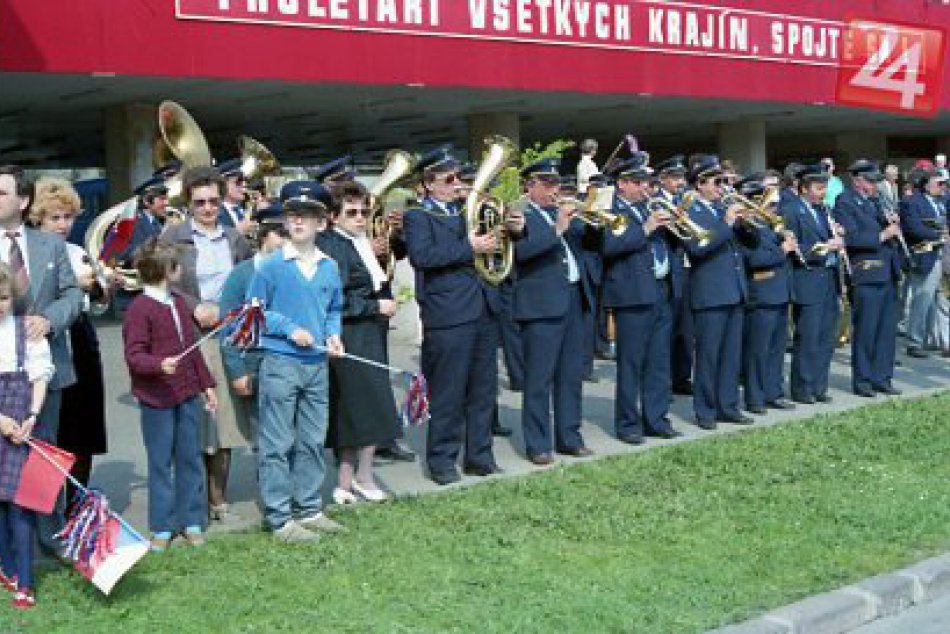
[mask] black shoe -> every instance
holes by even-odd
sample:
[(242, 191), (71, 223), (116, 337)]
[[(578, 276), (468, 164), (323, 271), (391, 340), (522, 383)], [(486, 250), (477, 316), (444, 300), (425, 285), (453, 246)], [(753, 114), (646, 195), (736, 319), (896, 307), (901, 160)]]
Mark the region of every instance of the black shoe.
[(767, 414), (767, 409), (763, 406), (747, 406), (746, 409), (750, 413), (758, 415), (763, 415)]
[(799, 396), (797, 397), (793, 396), (792, 400), (796, 402), (796, 403), (810, 405), (816, 403), (816, 398), (812, 396)]
[(692, 396), (694, 392), (693, 387), (691, 382), (687, 381), (685, 382), (672, 385), (672, 392), (677, 395)]
[[(795, 409), (795, 405), (789, 401), (783, 398), (780, 398), (766, 403), (766, 407), (773, 409), (780, 410), (791, 410)], [(818, 400), (817, 396), (815, 400)]]
[(511, 429), (504, 427), (500, 425), (493, 425), (491, 431), (492, 435), (498, 437), (510, 437), (513, 432)]
[(635, 445), (642, 445), (645, 441), (643, 435), (632, 434), (625, 434), (616, 436), (618, 440), (626, 444)]
[(876, 386), (872, 389), (877, 392), (883, 394), (896, 396), (902, 394), (902, 390), (896, 388), (889, 384), (880, 387)]
[(461, 481), (461, 476), (455, 468), (447, 471), (436, 471), (430, 472), (431, 479), (438, 485), (443, 486)]
[(820, 403), (831, 403), (833, 399), (830, 395), (826, 394), (820, 394), (815, 397), (816, 401)]
[(925, 351), (920, 348), (916, 347), (908, 347), (906, 351), (908, 356), (915, 358), (924, 359), (929, 358), (930, 355)]
[(716, 421), (709, 420), (697, 419), (697, 426), (705, 430), (713, 430), (717, 429), (718, 425), (717, 425)]
[(863, 387), (861, 388), (855, 388), (854, 393), (858, 396), (869, 398), (876, 396), (876, 394), (873, 389)]
[(416, 459), (416, 454), (410, 450), (402, 448), (398, 443), (391, 446), (383, 447), (378, 447), (375, 453), (375, 457), (382, 459), (386, 459), (403, 462), (414, 462)]
[(483, 477), (495, 474), (499, 474), (505, 472), (496, 464), (484, 465), (467, 464), (463, 466), (463, 473), (469, 475)]
[(646, 434), (647, 436), (656, 437), (664, 439), (671, 439), (680, 437), (684, 434), (672, 428), (666, 428), (668, 429), (656, 430), (647, 430)]
[(587, 447), (582, 445), (582, 446), (574, 448), (563, 448), (557, 449), (557, 453), (564, 455), (567, 455), (575, 457), (587, 457), (593, 455), (594, 451)]
[(719, 418), (719, 421), (724, 422), (735, 424), (744, 425), (750, 425), (754, 423), (754, 419), (750, 417), (740, 413), (738, 414), (729, 415)]

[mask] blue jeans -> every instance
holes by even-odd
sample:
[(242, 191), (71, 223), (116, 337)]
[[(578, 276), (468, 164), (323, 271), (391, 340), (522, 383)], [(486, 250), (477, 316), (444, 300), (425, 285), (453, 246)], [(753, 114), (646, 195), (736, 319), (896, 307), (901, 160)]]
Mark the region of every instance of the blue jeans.
[(321, 490), (325, 473), (324, 446), (328, 423), (328, 371), (326, 362), (313, 365), (302, 364), (289, 357), (267, 352), (261, 365), (259, 383), (259, 482), (264, 519), (272, 529), (280, 528), (297, 513), (300, 517), (319, 513), (322, 507)]
[(18, 506), (10, 502), (0, 502), (0, 564), (5, 575), (9, 578), (17, 577), (19, 587), (34, 588), (33, 579), (33, 544), (35, 516), (33, 511)]
[(176, 406), (169, 408), (152, 408), (141, 404), (141, 426), (148, 459), (149, 527), (153, 533), (174, 532), (183, 528), (207, 525), (207, 505), (206, 478), (202, 452), (199, 398), (193, 397)]

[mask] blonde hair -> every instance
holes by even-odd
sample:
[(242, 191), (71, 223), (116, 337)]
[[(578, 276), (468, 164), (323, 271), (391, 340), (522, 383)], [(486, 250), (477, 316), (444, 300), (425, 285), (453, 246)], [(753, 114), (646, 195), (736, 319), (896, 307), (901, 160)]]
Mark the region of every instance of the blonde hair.
[(48, 177), (43, 177), (36, 182), (33, 202), (28, 211), (28, 218), (31, 224), (39, 226), (47, 214), (56, 211), (60, 211), (64, 209), (78, 212), (81, 207), (80, 197), (70, 182), (62, 178)]

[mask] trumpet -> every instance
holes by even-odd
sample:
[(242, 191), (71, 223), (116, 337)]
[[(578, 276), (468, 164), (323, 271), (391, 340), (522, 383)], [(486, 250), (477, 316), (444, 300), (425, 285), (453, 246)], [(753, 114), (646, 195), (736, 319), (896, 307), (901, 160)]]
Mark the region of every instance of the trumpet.
[(922, 254), (929, 253), (935, 250), (940, 249), (947, 243), (947, 238), (940, 238), (942, 239), (925, 241), (915, 244), (912, 248), (912, 252), (915, 254)]
[[(621, 235), (628, 229), (629, 221), (625, 216), (611, 212), (596, 206), (596, 193), (584, 201), (571, 197), (563, 197), (558, 199), (556, 203), (557, 207), (566, 206), (572, 206), (575, 210), (575, 217), (584, 223), (599, 229), (609, 229), (616, 237)], [(593, 190), (597, 188), (591, 187), (588, 191)]]
[(769, 208), (778, 202), (778, 190), (774, 187), (768, 187), (756, 202), (735, 191), (729, 191), (723, 195), (722, 202), (727, 207), (739, 206), (744, 213), (739, 218), (756, 228), (769, 227), (777, 232), (781, 232), (784, 225), (784, 218)]
[(688, 210), (695, 200), (695, 193), (686, 191), (681, 202), (678, 206), (662, 197), (655, 197), (647, 200), (647, 208), (649, 213), (668, 217), (671, 221), (667, 228), (674, 236), (683, 241), (696, 240), (701, 247), (709, 243), (713, 235), (711, 231), (705, 229), (688, 217)]

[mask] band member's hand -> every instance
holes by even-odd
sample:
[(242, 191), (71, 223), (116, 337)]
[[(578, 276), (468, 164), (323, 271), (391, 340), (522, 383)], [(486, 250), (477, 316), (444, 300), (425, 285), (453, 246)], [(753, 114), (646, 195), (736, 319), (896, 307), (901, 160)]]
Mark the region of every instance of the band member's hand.
[(840, 237), (844, 237), (847, 232), (844, 226), (838, 223), (833, 223), (832, 227), (835, 235)]
[(794, 234), (792, 233), (787, 233), (782, 243), (781, 247), (783, 251), (786, 255), (795, 252), (798, 248), (798, 244)]
[(197, 305), (193, 314), (194, 318), (202, 328), (210, 328), (214, 326), (218, 320), (219, 314), (219, 308), (217, 304), (206, 302)]
[(733, 226), (734, 224), (741, 216), (742, 207), (739, 205), (733, 205), (727, 209), (723, 218), (724, 222), (729, 226)]
[(559, 236), (568, 230), (571, 222), (577, 213), (577, 207), (574, 203), (566, 202), (562, 202), (558, 207), (557, 212), (557, 216), (555, 224), (555, 231)]
[(844, 240), (840, 237), (836, 237), (828, 241), (827, 243), (830, 249), (836, 251), (841, 252), (845, 251), (846, 247)]
[(494, 235), (489, 234), (481, 235), (474, 231), (469, 234), (469, 240), (472, 246), (473, 251), (480, 254), (491, 253), (495, 252), (497, 248), (496, 241)]
[(389, 250), (389, 245), (387, 239), (383, 237), (377, 237), (372, 239), (372, 248), (374, 253), (377, 257), (381, 257), (387, 254)]
[(254, 392), (250, 375), (245, 375), (231, 381), (231, 386), (236, 395), (247, 397), (252, 396)]
[(245, 219), (239, 222), (236, 227), (237, 231), (241, 233), (244, 236), (248, 236), (252, 235), (257, 231), (258, 223), (249, 218), (245, 218)]
[(86, 292), (91, 292), (97, 282), (96, 276), (94, 272), (88, 271), (77, 276), (77, 283), (82, 290)]
[(511, 235), (519, 235), (523, 233), (525, 225), (525, 218), (523, 214), (520, 210), (512, 210), (514, 209), (508, 211), (508, 216), (505, 224), (505, 228)]
[(315, 342), (313, 335), (308, 331), (299, 327), (291, 333), (290, 340), (296, 345), (303, 348), (308, 348), (313, 346)]
[(667, 213), (663, 212), (655, 212), (650, 214), (643, 224), (643, 230), (646, 235), (650, 235), (658, 229), (660, 228), (669, 226), (672, 217)]
[(332, 335), (326, 339), (326, 347), (328, 354), (332, 357), (342, 357), (345, 351), (341, 338), (337, 335)]
[(178, 363), (180, 362), (180, 357), (167, 357), (161, 361), (161, 369), (164, 374), (169, 375), (173, 375), (177, 370)]
[(205, 407), (208, 412), (215, 413), (218, 409), (218, 400), (215, 388), (208, 388), (204, 391), (206, 402)]
[(401, 231), (403, 226), (403, 217), (404, 209), (394, 209), (388, 213), (387, 217), (393, 231)]
[(896, 237), (900, 234), (900, 227), (894, 224), (889, 224), (880, 234), (880, 241), (885, 242)]
[(26, 331), (28, 339), (36, 341), (45, 337), (49, 334), (51, 327), (49, 320), (42, 316), (38, 315), (30, 315), (25, 318)]
[(380, 299), (378, 302), (378, 310), (380, 314), (386, 317), (391, 317), (395, 315), (397, 308), (397, 304), (394, 300), (388, 299)]

